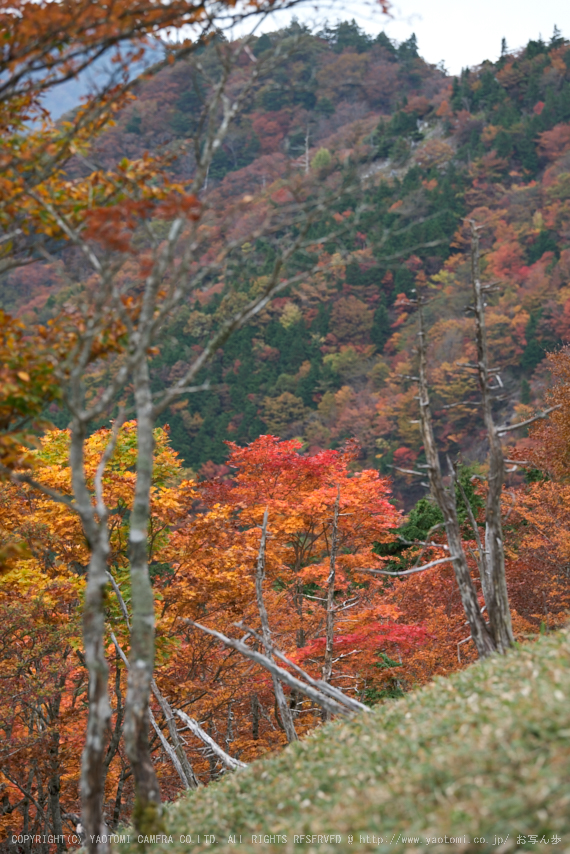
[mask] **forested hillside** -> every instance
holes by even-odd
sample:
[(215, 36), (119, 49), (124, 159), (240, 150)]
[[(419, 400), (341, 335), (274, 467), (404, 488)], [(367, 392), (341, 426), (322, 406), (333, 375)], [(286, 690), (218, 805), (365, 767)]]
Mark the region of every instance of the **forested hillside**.
[[(214, 207), (243, 192), (254, 194), (251, 209), (274, 203), (281, 177), (302, 161), (308, 134), (310, 167), (334, 183), (343, 171), (353, 170), (354, 186), (314, 229), (315, 252), (324, 264), (334, 255), (334, 268), (304, 281), (299, 289), (274, 301), (255, 324), (236, 334), (216, 363), (212, 391), (167, 414), (173, 442), (189, 466), (223, 462), (228, 454), (223, 440), (250, 441), (262, 432), (303, 437), (312, 448), (332, 447), (356, 435), (368, 464), (409, 463), (418, 455), (419, 437), (407, 421), (414, 418), (414, 402), (402, 375), (409, 374), (414, 328), (401, 295), (410, 296), (416, 280), (428, 281), (433, 296), (431, 344), (439, 406), (459, 401), (469, 393), (453, 367), (469, 346), (468, 322), (461, 317), (466, 272), (461, 243), (461, 219), (470, 214), (486, 226), (487, 265), (503, 285), (490, 321), (498, 365), (504, 369), (509, 394), (505, 409), (509, 414), (531, 404), (542, 387), (540, 367), (545, 351), (566, 338), (565, 180), (570, 82), (568, 47), (556, 33), (549, 45), (532, 41), (519, 57), (505, 56), (451, 81), (421, 60), (413, 38), (396, 48), (383, 34), (373, 41), (349, 23), (315, 37), (306, 33), (300, 50), (260, 86), (212, 165), (209, 197)], [(200, 95), (200, 80), (190, 81), (183, 61), (142, 86), (137, 101), (99, 143), (100, 156), (138, 155), (164, 144), (175, 150), (192, 134), (192, 120)], [(215, 281), (196, 304), (185, 308), (155, 362), (156, 383), (176, 375), (209, 329), (219, 303)], [(53, 266), (36, 265), (6, 277), (2, 290), (5, 307), (39, 311), (42, 318), (64, 300)], [(473, 420), (467, 408), (446, 412), (443, 436), (449, 449), (462, 447)], [(264, 274), (257, 260), (249, 266), (245, 245), (243, 266), (237, 273), (245, 289)], [(258, 39), (253, 52), (259, 54), (287, 32)], [(340, 220), (344, 230), (332, 241), (318, 242)], [(176, 160), (177, 170), (189, 169), (190, 152)]]
[[(156, 852), (210, 851), (212, 834), (218, 851), (281, 851), (286, 845), (310, 845), (322, 852), (426, 852), (490, 852), (503, 845), (503, 850), (548, 850), (565, 844), (570, 824), (566, 806), (570, 782), (568, 774), (568, 711), (564, 701), (564, 686), (568, 684), (568, 636), (565, 632), (499, 659), (480, 664), (350, 723), (330, 726), (295, 746), (195, 795), (181, 799), (166, 816), (165, 843), (151, 847)], [(129, 843), (117, 847), (121, 851), (135, 851), (135, 837), (131, 830)]]
[[(365, 34), (351, 21), (313, 33), (298, 25), (232, 44), (206, 24), (202, 39), (183, 43), (134, 86), (104, 93), (52, 126), (35, 102), (44, 92), (21, 90), (18, 21), (4, 60), (14, 91), (0, 89), (0, 271), (0, 831), (27, 839), (8, 848), (11, 854), (51, 854), (75, 846), (80, 815), (90, 854), (108, 854), (97, 832), (129, 822), (152, 835), (163, 827), (162, 804), (303, 738), (330, 719), (388, 703), (375, 720), (400, 727), (392, 700), (491, 655), (490, 667), (429, 688), (422, 715), (448, 707), (447, 693), (486, 678), (482, 698), (504, 683), (514, 698), (535, 651), (496, 664), (499, 655), (564, 626), (570, 606), (570, 44), (559, 32), (454, 77), (422, 60), (414, 36), (401, 44)], [(539, 755), (536, 787), (552, 766), (553, 799), (544, 806), (543, 832), (566, 831), (567, 785), (544, 738), (534, 750), (535, 724), (524, 729), (524, 763)], [(56, 2), (46, 75), (70, 73)], [(405, 812), (412, 779), (418, 798), (440, 759), (436, 755), (422, 781), (409, 766), (392, 792)], [(557, 672), (547, 663), (558, 729), (552, 743), (566, 737)], [(492, 795), (468, 819), (493, 829)], [(567, 636), (545, 642), (546, 658), (567, 656)], [(482, 727), (482, 760), (501, 742)], [(517, 802), (521, 816), (535, 796), (534, 782)], [(69, 840), (35, 845), (41, 833), (64, 838)], [(256, 790), (255, 771), (240, 778)], [(33, 36), (28, 67), (38, 62)], [(531, 695), (528, 714), (542, 713)]]
[[(206, 195), (215, 210), (244, 195), (252, 196), (243, 220), (251, 222), (268, 207), (285, 203), (279, 191), (284, 178), (307, 169), (334, 188), (345, 181), (331, 208), (311, 227), (311, 258), (324, 267), (272, 302), (253, 323), (234, 335), (209, 372), (212, 389), (165, 413), (174, 446), (192, 469), (226, 462), (226, 440), (247, 443), (263, 433), (302, 438), (312, 450), (338, 446), (352, 436), (360, 442), (362, 465), (410, 467), (421, 451), (411, 382), (415, 319), (407, 300), (418, 282), (428, 288), (431, 297), (428, 318), (435, 401), (443, 447), (473, 463), (481, 459), (477, 421), (470, 406), (445, 407), (469, 400), (472, 388), (454, 365), (470, 356), (470, 321), (464, 314), (467, 275), (463, 220), (470, 215), (482, 224), (486, 271), (501, 283), (488, 319), (494, 358), (505, 384), (504, 419), (522, 416), (541, 398), (545, 383), (544, 354), (568, 338), (567, 168), (570, 145), (570, 48), (557, 32), (548, 43), (532, 40), (519, 55), (505, 55), (452, 79), (420, 58), (414, 38), (396, 47), (382, 33), (374, 40), (348, 22), (316, 35), (305, 33), (293, 56), (260, 81), (238, 122), (212, 162)], [(131, 157), (165, 148), (177, 155), (173, 167), (182, 179), (192, 168), (192, 122), (201, 98), (201, 80), (180, 61), (140, 87), (137, 100), (120, 114), (115, 127), (105, 133), (96, 147), (102, 163), (124, 154)], [(198, 299), (180, 311), (153, 364), (155, 385), (180, 375), (218, 318), (223, 279), (206, 283)], [(57, 312), (69, 293), (54, 264), (36, 264), (3, 277), (3, 306), (43, 319)], [(242, 264), (226, 272), (246, 294), (271, 270), (272, 251), (261, 245), (242, 247)], [(289, 30), (258, 38), (249, 61), (292, 35)], [(53, 412), (55, 422), (63, 427), (67, 420)]]

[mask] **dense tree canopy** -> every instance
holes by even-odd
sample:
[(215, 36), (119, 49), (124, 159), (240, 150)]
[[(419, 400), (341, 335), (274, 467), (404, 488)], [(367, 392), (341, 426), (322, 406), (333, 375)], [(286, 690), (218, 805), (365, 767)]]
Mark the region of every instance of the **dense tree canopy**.
[[(232, 43), (222, 31), (229, 19), (266, 11), (274, 5), (219, 6), (216, 28), (201, 5), (177, 1), (169, 4), (4, 3), (0, 12), (8, 36), (0, 67), (0, 364), (0, 734), (0, 832), (73, 834), (81, 813), (87, 830), (131, 820), (151, 833), (160, 827), (160, 800), (202, 784), (310, 732), (331, 714), (389, 700), (473, 660), (479, 651), (467, 624), (445, 512), (425, 487), (440, 463), (441, 493), (449, 497), (475, 614), (484, 631), (491, 612), (485, 578), (490, 512), (495, 507), (512, 627), (509, 644), (562, 625), (570, 605), (568, 456), (570, 265), (568, 242), (570, 45), (559, 33), (452, 78), (420, 57), (415, 36), (398, 45), (382, 33), (372, 38), (349, 20), (313, 33), (299, 24)], [(103, 90), (55, 123), (42, 111), (42, 92), (61, 84), (111, 50), (117, 73)], [(151, 34), (193, 23), (193, 41), (180, 42), (135, 82), (128, 75)], [(423, 414), (428, 392), (434, 455)], [(481, 322), (485, 328), (485, 377), (481, 378)], [(475, 271), (470, 252), (475, 233), (479, 255)], [(44, 14), (40, 36), (32, 25)]]

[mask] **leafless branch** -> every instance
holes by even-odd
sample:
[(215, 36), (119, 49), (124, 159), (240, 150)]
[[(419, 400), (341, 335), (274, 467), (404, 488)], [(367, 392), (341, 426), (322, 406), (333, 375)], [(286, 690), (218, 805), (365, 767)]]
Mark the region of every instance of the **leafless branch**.
[[(337, 688), (328, 683), (314, 679), (304, 670), (288, 658), (273, 646), (272, 651), (273, 655), (295, 671), (303, 679), (310, 685), (335, 700), (345, 705), (353, 711), (369, 711), (368, 707), (353, 698), (349, 697)], [(246, 630), (246, 634), (261, 640), (258, 634), (251, 628), (240, 622), (235, 624), (238, 628)]]
[(115, 450), (121, 427), (123, 425), (125, 416), (124, 407), (121, 406), (117, 417), (114, 422), (110, 437), (101, 458), (96, 470), (94, 481), (97, 511), (101, 519), (107, 516), (107, 508), (104, 501), (102, 485), (102, 478), (107, 464), (110, 460)]
[(271, 673), (276, 675), (281, 681), (304, 694), (325, 709), (330, 710), (331, 714), (349, 714), (348, 709), (335, 700), (330, 699), (323, 692), (296, 678), (287, 671), (280, 667), (273, 661), (266, 656), (248, 646), (244, 643), (190, 620), (184, 620), (190, 625), (207, 634), (218, 639), (227, 646), (236, 650), (246, 657), (260, 665)]
[(384, 570), (372, 568), (356, 568), (354, 572), (369, 572), (375, 574), (379, 574), (394, 577), (403, 577), (427, 570), (444, 563), (448, 563), (453, 561), (456, 559), (453, 555), (432, 561), (422, 566), (399, 572), (393, 572), (388, 570)]
[[(175, 748), (168, 742), (159, 726), (149, 705), (148, 710), (150, 721), (159, 739), (162, 746), (172, 763), (186, 789), (194, 789), (198, 787), (199, 783), (184, 753), (178, 736), (169, 705), (161, 694), (153, 678), (152, 683), (153, 691), (163, 711), (170, 734), (176, 733)], [(129, 663), (113, 631), (111, 631), (111, 638), (116, 649), (127, 670), (129, 670)], [(116, 593), (118, 588), (114, 584)], [(119, 593), (120, 601), (123, 600)], [(121, 606), (124, 607), (124, 601)]]
[(20, 472), (15, 472), (1, 463), (0, 466), (0, 473), (16, 484), (21, 485), (25, 484), (47, 496), (57, 503), (63, 504), (77, 513), (77, 506), (73, 499), (36, 480), (30, 475)]
[(178, 709), (174, 709), (174, 713), (184, 722), (189, 730), (206, 744), (219, 759), (231, 770), (248, 767), (246, 763), (232, 757), (224, 751), (198, 723), (195, 719), (191, 718), (183, 711)]
[(538, 420), (544, 419), (552, 412), (562, 407), (560, 404), (548, 408), (542, 412), (528, 419), (521, 422), (518, 422), (512, 425), (503, 425), (497, 428), (497, 432), (500, 436), (506, 433), (529, 425)]
[(131, 629), (130, 622), (127, 607), (120, 590), (113, 576), (110, 572), (107, 572), (107, 576), (112, 586), (120, 606), (127, 628)]

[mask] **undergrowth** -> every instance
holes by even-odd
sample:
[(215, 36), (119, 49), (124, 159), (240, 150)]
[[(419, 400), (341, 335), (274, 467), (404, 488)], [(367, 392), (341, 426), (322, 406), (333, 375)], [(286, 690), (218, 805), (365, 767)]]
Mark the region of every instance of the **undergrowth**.
[[(245, 854), (256, 851), (381, 852), (438, 850), (448, 852), (538, 850), (570, 851), (570, 631), (564, 631), (521, 646), (506, 656), (489, 659), (346, 722), (340, 720), (319, 729), (311, 737), (199, 791), (183, 797), (168, 808), (165, 824), (173, 842), (145, 847), (156, 854), (211, 851)], [(296, 841), (295, 836), (319, 836), (323, 839)], [(134, 848), (121, 845), (122, 854)]]

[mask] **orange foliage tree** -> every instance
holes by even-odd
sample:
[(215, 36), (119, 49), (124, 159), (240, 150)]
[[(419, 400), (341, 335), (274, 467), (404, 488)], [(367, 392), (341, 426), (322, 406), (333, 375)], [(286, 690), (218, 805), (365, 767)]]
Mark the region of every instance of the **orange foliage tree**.
[[(285, 736), (268, 674), (195, 630), (188, 619), (231, 633), (236, 621), (259, 629), (255, 590), (255, 565), (259, 547), (261, 518), (267, 508), (269, 517), (264, 598), (275, 643), (319, 679), (325, 665), (327, 616), (334, 617), (330, 680), (353, 696), (372, 699), (393, 683), (392, 656), (413, 656), (427, 639), (424, 627), (403, 623), (402, 612), (375, 575), (364, 571), (384, 564), (372, 549), (401, 519), (389, 500), (389, 483), (375, 471), (351, 472), (354, 447), (305, 456), (299, 442), (264, 436), (244, 449), (231, 445), (232, 482), (186, 482), (165, 430), (156, 430), (148, 550), (157, 616), (156, 735), (150, 746), (162, 789), (172, 798), (182, 785), (169, 747), (173, 734), (164, 705), (202, 722), (202, 733), (189, 735), (186, 746), (196, 778), (204, 783), (226, 769), (223, 750), (204, 752), (204, 734), (235, 757), (246, 761), (284, 743)], [(56, 505), (26, 485), (4, 483), (0, 492), (3, 541), (24, 544), (27, 556), (9, 561), (0, 584), (0, 602), (5, 619), (2, 665), (12, 691), (3, 695), (0, 719), (3, 734), (2, 771), (6, 785), (3, 827), (14, 831), (48, 824), (58, 830), (78, 818), (79, 742), (87, 713), (87, 673), (82, 652), (78, 606), (85, 594), (85, 572), (91, 558), (76, 515), (66, 504)], [(121, 740), (124, 718), (125, 668), (119, 656), (129, 652), (132, 597), (128, 567), (128, 517), (136, 484), (137, 428), (129, 421), (117, 433), (115, 450), (102, 478), (103, 497), (110, 509), (108, 578), (114, 589), (107, 594), (104, 651), (112, 677), (112, 735), (105, 755), (104, 803), (106, 823), (112, 827), (132, 804), (133, 790)], [(71, 489), (68, 431), (50, 431), (35, 454), (35, 468), (43, 483), (68, 494)], [(287, 694), (298, 735), (319, 723), (321, 714), (301, 694)], [(102, 450), (108, 445), (109, 431), (103, 428), (87, 439), (85, 460), (88, 485), (96, 478)], [(337, 556), (331, 602), (327, 602), (333, 548)]]
[(508, 570), (514, 606), (527, 620), (531, 631), (541, 627), (548, 630), (566, 622), (570, 603), (570, 486), (568, 472), (570, 449), (570, 349), (566, 347), (546, 357), (554, 383), (546, 394), (546, 401), (552, 409), (547, 420), (542, 421), (533, 429), (530, 440), (523, 441), (525, 446), (515, 452), (515, 457), (522, 460), (528, 471), (527, 484), (518, 488), (514, 494), (515, 501), (509, 496), (504, 499), (509, 515), (508, 537), (509, 547)]
[[(160, 792), (151, 760), (148, 741), (148, 708), (155, 654), (152, 588), (148, 563), (148, 537), (152, 527), (152, 490), (153, 428), (161, 411), (195, 388), (194, 380), (227, 338), (288, 284), (281, 271), (285, 262), (304, 240), (309, 224), (298, 229), (298, 204), (315, 205), (302, 185), (283, 194), (277, 206), (241, 223), (241, 211), (253, 198), (248, 196), (219, 213), (209, 213), (199, 197), (207, 183), (210, 165), (261, 72), (271, 66), (273, 55), (257, 60), (249, 58), (248, 38), (232, 43), (217, 40), (213, 73), (201, 69), (206, 85), (193, 175), (186, 184), (171, 179), (171, 155), (119, 160), (104, 169), (92, 167), (88, 158), (94, 139), (132, 95), (128, 71), (144, 52), (146, 36), (168, 27), (171, 32), (194, 24), (198, 42), (185, 42), (167, 50), (166, 62), (192, 52), (209, 34), (248, 16), (265, 15), (286, 4), (254, 0), (239, 5), (222, 2), (211, 16), (200, 2), (94, 5), (81, 0), (62, 3), (0, 2), (0, 19), (6, 36), (0, 63), (0, 230), (0, 272), (36, 260), (38, 251), (53, 262), (52, 251), (64, 243), (76, 247), (92, 277), (64, 318), (67, 347), (52, 371), (57, 391), (42, 389), (42, 402), (58, 393), (71, 414), (70, 438), (71, 490), (63, 492), (9, 466), (4, 472), (16, 485), (31, 484), (79, 517), (90, 555), (83, 601), (83, 645), (89, 677), (89, 709), (82, 769), (83, 822), (90, 852), (106, 845), (100, 832), (105, 774), (105, 745), (113, 712), (107, 698), (108, 664), (104, 654), (106, 573), (112, 553), (114, 511), (105, 500), (102, 478), (115, 448), (122, 414), (101, 453), (93, 477), (87, 475), (88, 435), (94, 423), (101, 423), (132, 392), (132, 410), (137, 419), (136, 472), (128, 539), (132, 614), (130, 632), (131, 658), (125, 712), (124, 739), (137, 791), (136, 827), (150, 831), (160, 825)], [(257, 239), (276, 220), (292, 239), (279, 242), (279, 253), (267, 282), (250, 296), (232, 292), (223, 305), (215, 331), (184, 372), (156, 398), (151, 387), (149, 363), (160, 331), (185, 299), (194, 299), (207, 275), (223, 276), (224, 263), (249, 239)], [(97, 96), (88, 99), (69, 120), (54, 124), (40, 105), (42, 93), (80, 72), (110, 49), (118, 72)], [(25, 366), (14, 376), (25, 384), (28, 373)], [(21, 401), (29, 389), (17, 388)]]
[[(79, 770), (83, 732), (87, 716), (87, 673), (81, 635), (81, 607), (85, 592), (85, 574), (89, 564), (89, 549), (76, 513), (66, 504), (54, 505), (50, 498), (24, 485), (6, 483), (0, 484), (0, 531), (7, 555), (0, 581), (0, 605), (2, 616), (2, 671), (8, 690), (1, 692), (0, 725), (3, 734), (0, 768), (5, 780), (2, 828), (15, 831), (51, 828), (61, 850), (65, 848), (63, 830), (77, 825), (79, 808)], [(105, 747), (102, 784), (107, 825), (114, 827), (123, 813), (125, 781), (131, 776), (121, 742), (124, 718), (125, 670), (111, 642), (110, 630), (127, 652), (130, 641), (119, 603), (114, 596), (106, 604), (108, 628), (104, 646), (111, 671), (114, 697), (111, 736)], [(113, 460), (109, 462), (102, 484), (105, 499), (113, 510), (109, 518), (110, 542), (108, 572), (128, 603), (131, 599), (128, 566), (128, 511), (132, 504), (136, 477), (131, 468), (136, 460), (136, 424), (128, 421), (120, 431)], [(151, 497), (152, 519), (149, 529), (148, 558), (153, 567), (155, 550), (163, 546), (171, 520), (185, 494), (184, 485), (168, 485), (180, 466), (163, 430), (157, 430)], [(70, 494), (69, 431), (47, 431), (38, 450), (30, 452), (34, 469), (44, 485), (65, 494)], [(94, 481), (102, 450), (108, 442), (109, 430), (98, 430), (86, 442), (85, 466), (89, 485)]]
[[(159, 625), (184, 641), (164, 667), (158, 670), (157, 679), (178, 707), (190, 707), (194, 716), (206, 721), (219, 738), (231, 742), (237, 755), (248, 760), (285, 740), (284, 725), (276, 705), (270, 680), (264, 671), (235, 655), (234, 650), (216, 651), (217, 643), (193, 630), (191, 621), (235, 636), (235, 623), (262, 632), (255, 588), (256, 566), (264, 513), (268, 513), (263, 597), (273, 641), (290, 659), (307, 668), (317, 678), (325, 676), (348, 693), (363, 697), (393, 677), (382, 669), (383, 654), (408, 651), (425, 642), (426, 630), (418, 625), (410, 626), (400, 621), (402, 611), (384, 595), (383, 583), (369, 570), (383, 566), (383, 559), (373, 552), (374, 543), (390, 537), (388, 531), (399, 523), (400, 515), (389, 502), (389, 482), (376, 471), (351, 472), (354, 448), (303, 455), (298, 440), (281, 441), (274, 436), (263, 436), (244, 448), (231, 444), (228, 465), (235, 471), (231, 480), (200, 484), (194, 496), (205, 508), (172, 534), (160, 558), (173, 566), (174, 574), (159, 581), (162, 614)], [(289, 698), (297, 734), (305, 732), (320, 718), (315, 709), (293, 690)], [(333, 624), (331, 649), (327, 643), (327, 621)], [(334, 553), (335, 565), (331, 574), (331, 558)], [(327, 650), (332, 656), (327, 670)]]

